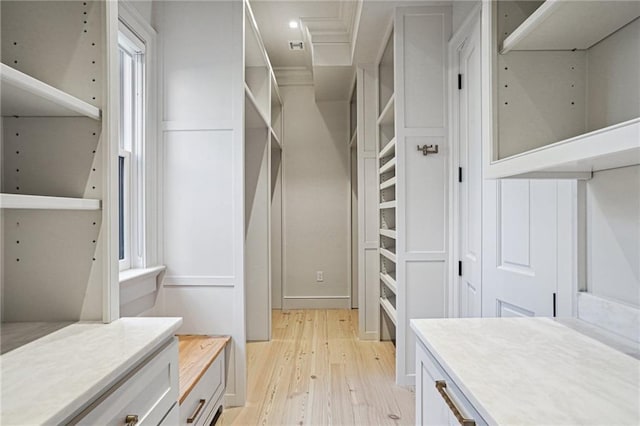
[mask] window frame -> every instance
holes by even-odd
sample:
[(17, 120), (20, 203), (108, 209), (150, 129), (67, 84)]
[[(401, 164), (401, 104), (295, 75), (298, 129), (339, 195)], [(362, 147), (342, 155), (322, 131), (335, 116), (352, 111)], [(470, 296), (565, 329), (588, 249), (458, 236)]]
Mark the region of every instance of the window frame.
[[(144, 52), (144, 58), (139, 74), (139, 86), (143, 92), (138, 98), (138, 109), (143, 112), (140, 122), (136, 129), (139, 144), (129, 157), (130, 168), (129, 178), (134, 182), (130, 205), (132, 210), (127, 214), (131, 218), (129, 250), (130, 256), (128, 263), (119, 260), (120, 282), (136, 280), (162, 265), (161, 252), (159, 244), (162, 239), (159, 221), (161, 214), (159, 201), (160, 197), (160, 181), (159, 176), (161, 160), (160, 154), (161, 150), (158, 132), (157, 77), (156, 32), (132, 3), (122, 0), (118, 2), (117, 60), (119, 64), (115, 67), (120, 74), (120, 48), (123, 44), (130, 51)], [(118, 140), (118, 154), (123, 154)], [(120, 86), (116, 90), (120, 97)]]

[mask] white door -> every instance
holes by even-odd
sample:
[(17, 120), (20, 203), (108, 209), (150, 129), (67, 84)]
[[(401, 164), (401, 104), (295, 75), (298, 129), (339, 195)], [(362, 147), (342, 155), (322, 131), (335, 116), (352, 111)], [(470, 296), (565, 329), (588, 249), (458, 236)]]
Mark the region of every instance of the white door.
[(459, 257), (460, 262), (458, 287), (459, 303), (459, 316), (464, 317), (481, 317), (482, 249), (482, 172), (481, 85), (480, 15), (472, 27), (459, 52), (459, 88), (458, 92), (459, 120), (458, 126), (459, 144)]
[(512, 179), (510, 180), (486, 180), (484, 187), (484, 220), (483, 283), (482, 305), (483, 316), (493, 317), (524, 316), (554, 316), (554, 302), (557, 285), (558, 251), (558, 182), (554, 180), (538, 180)]

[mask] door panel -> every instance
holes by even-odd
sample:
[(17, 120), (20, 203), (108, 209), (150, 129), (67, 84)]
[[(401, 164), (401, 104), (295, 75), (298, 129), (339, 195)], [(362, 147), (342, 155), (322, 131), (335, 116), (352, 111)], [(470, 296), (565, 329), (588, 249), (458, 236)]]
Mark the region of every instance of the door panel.
[(553, 316), (553, 297), (557, 289), (557, 197), (558, 183), (554, 180), (487, 180), (484, 187), (485, 207), (484, 213), (485, 235), (483, 290), (483, 316)]
[(482, 243), (482, 175), (481, 80), (480, 23), (478, 19), (459, 53), (459, 64), (462, 77), (462, 87), (459, 91), (459, 137), (460, 167), (462, 167), (462, 181), (459, 188), (460, 258), (462, 262), (462, 276), (459, 281), (460, 317), (481, 317)]

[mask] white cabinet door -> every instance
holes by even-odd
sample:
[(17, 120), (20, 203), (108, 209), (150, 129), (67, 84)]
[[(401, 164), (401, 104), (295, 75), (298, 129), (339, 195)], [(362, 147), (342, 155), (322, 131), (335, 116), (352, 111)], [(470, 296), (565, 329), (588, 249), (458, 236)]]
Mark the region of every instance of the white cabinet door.
[(463, 423), (456, 416), (455, 411), (461, 419), (465, 421), (464, 425), (487, 425), (477, 411), (462, 394), (456, 385), (437, 363), (422, 344), (419, 341), (416, 345), (416, 424), (423, 426), (458, 426)]

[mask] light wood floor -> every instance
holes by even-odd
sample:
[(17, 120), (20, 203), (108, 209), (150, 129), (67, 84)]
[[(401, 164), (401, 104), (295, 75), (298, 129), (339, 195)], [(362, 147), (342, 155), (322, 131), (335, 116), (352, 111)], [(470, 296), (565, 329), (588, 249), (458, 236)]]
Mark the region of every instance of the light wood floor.
[(286, 311), (274, 310), (272, 316), (273, 331), (271, 342), (248, 343), (248, 400), (245, 407), (225, 409), (221, 424), (227, 425), (414, 425), (414, 411), (415, 397), (413, 392), (395, 385), (395, 351), (391, 342), (360, 341), (357, 337), (358, 323), (357, 310), (298, 310)]

